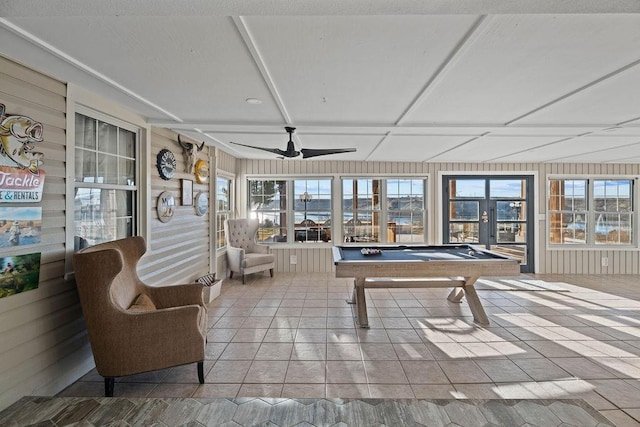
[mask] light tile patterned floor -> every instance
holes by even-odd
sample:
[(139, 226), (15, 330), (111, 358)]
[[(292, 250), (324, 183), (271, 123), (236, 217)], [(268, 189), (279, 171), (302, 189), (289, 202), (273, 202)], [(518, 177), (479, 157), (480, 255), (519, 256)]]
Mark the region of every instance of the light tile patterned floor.
[[(206, 398), (229, 397), (480, 399), (582, 399), (619, 425), (640, 425), (640, 278), (636, 276), (523, 276), (519, 278), (481, 280), (478, 292), (492, 324), (488, 328), (474, 325), (467, 303), (457, 304), (446, 301), (447, 289), (368, 289), (370, 329), (357, 328), (345, 299), (351, 295), (351, 281), (328, 274), (278, 274), (273, 278), (257, 273), (244, 285), (235, 280), (225, 280), (221, 295), (209, 307), (210, 326), (205, 367), (206, 384), (198, 385), (195, 365), (118, 379), (114, 395), (122, 397), (187, 397)], [(103, 380), (93, 371), (62, 392), (60, 396), (103, 396)]]

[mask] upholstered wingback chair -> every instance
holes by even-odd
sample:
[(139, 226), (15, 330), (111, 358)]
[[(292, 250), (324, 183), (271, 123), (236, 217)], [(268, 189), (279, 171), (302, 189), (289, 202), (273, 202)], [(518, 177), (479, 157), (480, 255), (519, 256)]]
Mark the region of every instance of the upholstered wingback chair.
[(207, 315), (202, 295), (202, 287), (193, 284), (161, 287), (148, 286), (139, 279), (136, 270), (138, 261), (146, 251), (145, 239), (139, 236), (117, 240), (88, 247), (74, 254), (73, 260), (78, 291), (97, 371), (105, 379), (105, 396), (114, 396), (114, 378), (196, 362), (200, 384), (204, 382), (203, 362), (205, 358)]
[(272, 278), (275, 266), (274, 257), (269, 246), (262, 244), (256, 242), (258, 227), (258, 221), (254, 219), (230, 219), (224, 221), (228, 267), (230, 271), (229, 278), (232, 278), (234, 272), (242, 273), (242, 282), (245, 283), (245, 275), (262, 271), (269, 270)]

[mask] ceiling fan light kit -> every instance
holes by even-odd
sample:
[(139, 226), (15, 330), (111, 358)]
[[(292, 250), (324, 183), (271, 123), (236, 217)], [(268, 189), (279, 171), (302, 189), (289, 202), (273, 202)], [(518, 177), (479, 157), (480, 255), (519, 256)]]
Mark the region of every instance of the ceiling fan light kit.
[(299, 151), (295, 149), (295, 146), (292, 140), (292, 135), (296, 128), (287, 126), (284, 130), (289, 134), (289, 138), (286, 150), (280, 150), (282, 149), (252, 146), (231, 141), (230, 143), (237, 145), (260, 150), (276, 154), (284, 158), (293, 158), (298, 157), (301, 153), (303, 159), (326, 155), (346, 153), (351, 152), (356, 152), (355, 148), (320, 149), (305, 149), (303, 148)]

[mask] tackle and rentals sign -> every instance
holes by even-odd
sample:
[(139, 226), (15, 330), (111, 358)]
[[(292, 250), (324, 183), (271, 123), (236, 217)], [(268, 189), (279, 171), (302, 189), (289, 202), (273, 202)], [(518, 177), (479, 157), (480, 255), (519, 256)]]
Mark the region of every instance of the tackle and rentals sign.
[(41, 123), (25, 116), (6, 114), (4, 105), (0, 103), (0, 202), (10, 203), (41, 202), (42, 198), (45, 174), (39, 167), (43, 162), (43, 154), (34, 150), (35, 144), (43, 141), (43, 127)]

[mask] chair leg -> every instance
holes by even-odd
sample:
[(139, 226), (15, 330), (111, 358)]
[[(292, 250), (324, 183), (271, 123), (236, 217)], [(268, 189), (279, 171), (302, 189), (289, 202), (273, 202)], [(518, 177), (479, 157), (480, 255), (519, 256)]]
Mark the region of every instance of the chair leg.
[(246, 276), (243, 272), (242, 279), (242, 283), (245, 284), (245, 276)]
[(204, 384), (205, 380), (204, 381), (204, 376), (203, 361), (199, 361), (198, 363), (197, 361), (197, 367), (199, 383), (202, 384)]
[(234, 271), (230, 270), (229, 277), (229, 279), (233, 278), (233, 272)]
[(274, 275), (274, 269), (272, 268), (268, 271), (270, 271), (270, 275), (273, 279)]
[(114, 385), (115, 379), (112, 377), (105, 377), (104, 379), (105, 393), (105, 397), (113, 397), (114, 393)]

